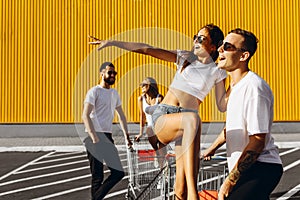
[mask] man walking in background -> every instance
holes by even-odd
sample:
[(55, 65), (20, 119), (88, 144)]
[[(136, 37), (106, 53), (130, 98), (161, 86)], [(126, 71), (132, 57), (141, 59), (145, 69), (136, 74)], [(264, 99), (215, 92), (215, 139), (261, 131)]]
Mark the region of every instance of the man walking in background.
[[(127, 145), (131, 146), (132, 144), (129, 138), (128, 132), (127, 121), (121, 106), (121, 101), (118, 92), (110, 86), (114, 84), (117, 73), (113, 64), (109, 62), (104, 62), (100, 68), (100, 73), (101, 79), (100, 84), (93, 87), (88, 91), (84, 102), (84, 106), (82, 118), (87, 132), (89, 136), (84, 141), (87, 151), (87, 156), (89, 160), (92, 177), (91, 188), (92, 200), (99, 200), (103, 199), (110, 189), (116, 185), (125, 175), (118, 153), (117, 149), (114, 144), (114, 141), (112, 137), (112, 123), (114, 116), (114, 112), (117, 111), (122, 130), (127, 141)], [(104, 160), (111, 173), (109, 177), (103, 182), (104, 177), (103, 164)]]

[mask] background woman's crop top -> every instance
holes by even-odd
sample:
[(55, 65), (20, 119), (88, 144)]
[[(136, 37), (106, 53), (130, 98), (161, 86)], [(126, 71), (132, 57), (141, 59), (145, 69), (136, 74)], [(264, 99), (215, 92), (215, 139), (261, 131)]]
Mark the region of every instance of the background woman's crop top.
[(203, 101), (206, 96), (210, 91), (215, 84), (221, 81), (227, 77), (226, 71), (218, 68), (214, 62), (208, 64), (204, 64), (197, 60), (193, 62), (189, 65), (181, 72), (182, 66), (187, 56), (187, 52), (179, 50), (177, 52), (177, 59), (176, 63), (177, 67), (177, 71), (174, 77), (173, 81), (170, 86), (170, 88), (174, 88), (182, 91), (194, 96), (200, 100)]

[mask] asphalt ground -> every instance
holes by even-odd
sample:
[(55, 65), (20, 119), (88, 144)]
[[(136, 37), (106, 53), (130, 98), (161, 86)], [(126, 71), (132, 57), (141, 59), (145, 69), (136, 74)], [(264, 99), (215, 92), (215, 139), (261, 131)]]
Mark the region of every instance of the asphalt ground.
[[(0, 199), (6, 200), (33, 199), (51, 199), (64, 200), (62, 199), (86, 200), (90, 199), (90, 180), (91, 180), (88, 162), (85, 152), (64, 152), (50, 151), (48, 152), (4, 152), (0, 153), (0, 183)], [(286, 199), (300, 199), (300, 147), (292, 148), (280, 148), (280, 153), (284, 168), (284, 174), (278, 186), (273, 192), (271, 196), (272, 200), (277, 199), (281, 200)], [(127, 155), (126, 151), (120, 150), (119, 153), (126, 175), (121, 182), (116, 185), (110, 192), (106, 199), (117, 200), (122, 199), (126, 199), (126, 194), (128, 186), (128, 174)], [(213, 167), (221, 167), (226, 165), (226, 161), (214, 161), (214, 164), (207, 164)], [(224, 156), (224, 149), (217, 153)], [(104, 176), (108, 176), (108, 171), (106, 171)]]

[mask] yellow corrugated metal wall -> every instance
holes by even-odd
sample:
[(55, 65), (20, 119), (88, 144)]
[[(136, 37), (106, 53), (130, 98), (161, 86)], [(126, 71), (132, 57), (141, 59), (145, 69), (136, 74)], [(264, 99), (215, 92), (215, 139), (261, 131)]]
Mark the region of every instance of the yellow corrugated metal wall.
[[(170, 49), (184, 48), (189, 50), (192, 46), (192, 37), (202, 25), (212, 22), (220, 26), (226, 34), (231, 28), (240, 27), (250, 30), (256, 34), (260, 41), (258, 50), (251, 63), (251, 68), (265, 79), (270, 84), (275, 96), (275, 113), (274, 120), (279, 121), (300, 121), (299, 55), (300, 33), (299, 12), (300, 8), (298, 0), (283, 1), (279, 0), (215, 0), (205, 1), (183, 0), (72, 0), (3, 0), (0, 4), (0, 40), (1, 46), (0, 50), (1, 80), (0, 123), (64, 123), (81, 122), (82, 103), (87, 89), (96, 84), (98, 79), (98, 65), (105, 60), (110, 60), (116, 65), (119, 72), (118, 81), (115, 86), (120, 92), (125, 112), (130, 122), (138, 122), (137, 100), (140, 91), (138, 87), (139, 82), (146, 76), (154, 76), (160, 84), (160, 90), (165, 93), (174, 73), (174, 65), (151, 58), (130, 53), (114, 48), (107, 48), (99, 53), (94, 46), (89, 46), (87, 37), (88, 33), (104, 39), (119, 39), (148, 42), (153, 45)], [(213, 95), (209, 95), (201, 107), (200, 111), (203, 121), (224, 121), (224, 115), (219, 113), (216, 109)]]

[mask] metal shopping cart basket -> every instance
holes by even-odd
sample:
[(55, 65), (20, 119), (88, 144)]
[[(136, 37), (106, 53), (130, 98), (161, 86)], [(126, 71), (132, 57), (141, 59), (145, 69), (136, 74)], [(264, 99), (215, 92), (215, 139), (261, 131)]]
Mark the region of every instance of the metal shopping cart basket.
[[(227, 175), (226, 158), (219, 156), (214, 156), (211, 161), (201, 161), (200, 168), (198, 176), (198, 188), (200, 200), (217, 200), (218, 196), (218, 191), (224, 180)], [(170, 200), (175, 200), (174, 192), (174, 188), (176, 167), (175, 162), (171, 162), (169, 166), (166, 169), (166, 177), (164, 185), (166, 186), (165, 193), (165, 199)]]
[(164, 158), (157, 156), (155, 151), (154, 151), (149, 143), (147, 138), (143, 138), (138, 142), (134, 142), (133, 148), (127, 150), (127, 156), (129, 175), (129, 180), (127, 196), (128, 199), (140, 199), (138, 200), (147, 199), (156, 199), (156, 198), (160, 199), (160, 197), (164, 195), (165, 188), (163, 185), (163, 175), (166, 165), (159, 163), (164, 162)]
[(218, 190), (219, 190), (227, 175), (226, 158), (221, 156), (214, 156), (211, 161), (202, 161), (198, 177), (198, 186), (199, 196), (201, 200), (217, 200), (218, 198)]

